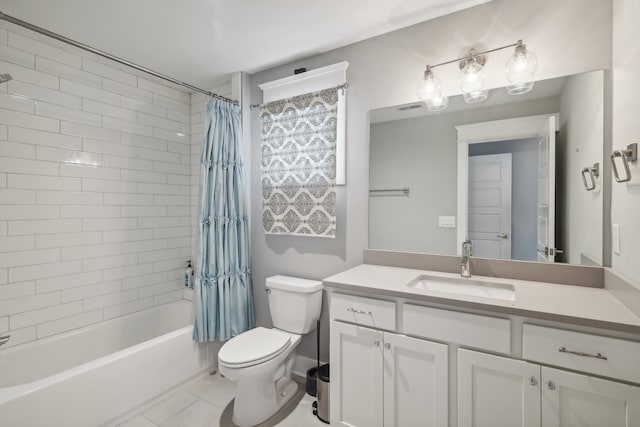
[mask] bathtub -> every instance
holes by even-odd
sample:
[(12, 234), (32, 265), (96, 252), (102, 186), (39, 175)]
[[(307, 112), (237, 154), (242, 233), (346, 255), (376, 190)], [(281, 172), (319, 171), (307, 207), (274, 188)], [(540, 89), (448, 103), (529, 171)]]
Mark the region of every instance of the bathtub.
[(11, 427), (27, 426), (32, 427), (86, 427), (103, 425), (136, 408), (175, 386), (186, 381), (211, 368), (214, 363), (216, 349), (213, 343), (199, 344), (192, 341), (193, 304), (187, 300), (174, 303), (114, 319), (92, 326), (0, 351), (0, 425)]

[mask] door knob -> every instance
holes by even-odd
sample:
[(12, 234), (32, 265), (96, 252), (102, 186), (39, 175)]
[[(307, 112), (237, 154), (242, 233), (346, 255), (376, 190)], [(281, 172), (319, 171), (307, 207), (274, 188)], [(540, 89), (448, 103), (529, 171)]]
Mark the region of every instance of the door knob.
[(498, 236), (496, 237), (506, 239), (508, 238), (508, 234), (506, 233), (501, 233), (496, 235)]

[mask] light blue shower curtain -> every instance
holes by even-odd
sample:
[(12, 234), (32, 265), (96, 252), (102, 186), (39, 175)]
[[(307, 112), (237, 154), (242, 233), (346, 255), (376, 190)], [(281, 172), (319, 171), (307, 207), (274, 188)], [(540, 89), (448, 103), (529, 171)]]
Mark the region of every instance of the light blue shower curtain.
[(199, 341), (226, 340), (255, 326), (250, 269), (248, 219), (245, 204), (244, 172), (241, 156), (241, 131), (239, 107), (232, 103), (212, 98), (207, 105), (205, 124), (205, 137), (201, 160), (198, 248), (195, 281), (196, 315), (193, 339)]

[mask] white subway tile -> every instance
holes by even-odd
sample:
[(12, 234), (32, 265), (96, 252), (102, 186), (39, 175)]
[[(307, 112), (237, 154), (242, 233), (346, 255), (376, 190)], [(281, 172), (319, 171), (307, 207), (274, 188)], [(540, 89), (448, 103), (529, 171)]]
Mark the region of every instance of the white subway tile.
[(183, 237), (190, 235), (191, 231), (191, 227), (170, 227), (166, 228), (155, 228), (153, 231), (153, 238), (156, 239), (166, 238)]
[(81, 109), (81, 98), (58, 91), (15, 80), (13, 80), (8, 83), (8, 92), (41, 101), (48, 102), (52, 104), (60, 105), (75, 109)]
[(122, 143), (138, 147), (148, 148), (163, 151), (167, 151), (167, 142), (159, 139), (151, 138), (139, 135), (125, 133), (122, 136)]
[(102, 282), (102, 271), (93, 271), (91, 272), (65, 275), (54, 277), (42, 278), (36, 281), (36, 293), (40, 294), (45, 293), (79, 287), (84, 287), (88, 285), (96, 284)]
[(58, 105), (46, 103), (47, 102), (38, 102), (36, 105), (36, 113), (40, 116), (42, 116), (79, 123), (91, 126), (99, 127), (102, 123), (102, 116), (95, 114), (73, 109)]
[(181, 290), (183, 284), (177, 282), (168, 282), (156, 285), (148, 286), (143, 287), (138, 290), (139, 294), (139, 298), (143, 298), (177, 290)]
[(60, 130), (62, 134), (84, 137), (105, 141), (118, 142), (120, 141), (120, 133), (116, 131), (70, 122), (62, 121), (60, 125), (61, 129)]
[(46, 220), (10, 221), (8, 225), (8, 235), (34, 235), (50, 233), (56, 233), (77, 232), (81, 230), (81, 220), (61, 220)]
[[(169, 184), (184, 185), (190, 185), (191, 183), (191, 177), (186, 175), (167, 174), (167, 183)], [(196, 187), (198, 183), (199, 185), (199, 178), (196, 184)]]
[(191, 201), (189, 196), (164, 195), (154, 195), (154, 204), (159, 205), (165, 205), (186, 206), (190, 206)]
[(168, 118), (171, 120), (179, 122), (187, 125), (191, 125), (191, 115), (189, 114), (173, 110), (168, 110)]
[(163, 216), (167, 216), (167, 208), (164, 206), (121, 206), (121, 211), (122, 217), (144, 217)]
[(138, 290), (130, 290), (128, 291), (120, 292), (107, 295), (90, 298), (84, 300), (85, 310), (93, 310), (106, 307), (109, 307), (137, 300), (138, 296)]
[(58, 247), (62, 248), (72, 246), (99, 244), (102, 242), (102, 232), (77, 232), (75, 233), (40, 234), (35, 236), (35, 248), (53, 248)]
[[(138, 263), (138, 254), (128, 254), (126, 255), (104, 256), (105, 257), (84, 259), (83, 264), (84, 271), (102, 270), (133, 265)], [(113, 278), (107, 278), (105, 274), (104, 280), (113, 280)], [(106, 272), (103, 272), (104, 275)]]
[(126, 193), (104, 193), (104, 205), (133, 205), (138, 204), (149, 205), (153, 204), (153, 196), (148, 194)]
[(144, 171), (126, 170), (123, 169), (121, 172), (121, 179), (124, 181), (130, 181), (152, 183), (167, 183), (167, 173), (148, 172)]
[(122, 254), (132, 253), (136, 253), (148, 251), (155, 251), (167, 248), (167, 243), (166, 239), (162, 239), (158, 240), (153, 240), (137, 241), (122, 243)]
[(157, 194), (180, 195), (180, 187), (177, 185), (160, 184), (148, 183), (139, 183), (137, 188), (139, 193), (150, 194)]
[(134, 218), (88, 218), (82, 220), (82, 231), (103, 231), (122, 230), (137, 229), (137, 220)]
[(16, 267), (9, 269), (9, 278), (10, 282), (16, 282), (53, 277), (78, 273), (82, 271), (82, 261), (77, 261), (59, 262), (34, 266)]
[(33, 281), (14, 283), (0, 286), (0, 300), (6, 300), (10, 299), (26, 297), (31, 295), (35, 295), (35, 282)]
[(0, 44), (7, 44), (8, 37), (7, 30), (2, 28), (0, 28)]
[(133, 277), (126, 278), (122, 280), (122, 289), (130, 289), (153, 285), (163, 283), (168, 280), (166, 272), (161, 272), (159, 273), (149, 274)]
[(62, 258), (63, 260), (92, 258), (109, 256), (121, 254), (121, 247), (120, 243), (109, 243), (111, 244), (88, 245), (68, 247), (62, 248)]
[(165, 151), (152, 150), (143, 148), (138, 148), (138, 156), (143, 159), (153, 160), (171, 163), (180, 163), (180, 155), (177, 153), (173, 153)]
[(10, 110), (0, 108), (0, 124), (34, 129), (51, 132), (59, 132), (60, 128), (60, 121), (56, 119), (37, 116), (33, 114)]
[(129, 110), (105, 103), (92, 100), (84, 99), (82, 105), (83, 110), (92, 113), (100, 114), (106, 116), (128, 121), (133, 122), (137, 121), (137, 112)]
[(0, 157), (0, 169), (4, 172), (24, 174), (47, 175), (58, 175), (58, 164), (53, 162), (40, 161), (36, 160), (11, 158), (12, 157)]
[(155, 127), (153, 129), (153, 137), (155, 138), (167, 140), (180, 143), (189, 143), (189, 137), (188, 132), (184, 131), (179, 134), (177, 133), (179, 132), (162, 129)]
[(158, 94), (153, 94), (153, 104), (161, 106), (166, 107), (170, 110), (175, 110), (181, 112), (185, 114), (190, 114), (190, 105), (172, 99)]
[(24, 297), (1, 301), (0, 302), (0, 316), (6, 316), (51, 306), (60, 304), (60, 294), (56, 292), (55, 293), (51, 293), (39, 295), (32, 295)]
[(36, 340), (36, 327), (29, 327), (24, 329), (16, 330), (11, 330), (11, 339), (7, 343), (3, 345), (3, 349), (5, 349)]
[[(119, 180), (120, 176), (120, 170), (112, 168), (102, 167), (88, 163), (87, 165), (75, 164), (60, 164), (60, 176), (68, 176), (86, 178), (91, 178), (107, 180)], [(89, 153), (83, 153), (87, 155), (84, 159), (88, 162), (92, 161), (96, 163), (103, 162), (101, 154)], [(86, 190), (83, 186), (83, 190), (86, 191)]]
[[(100, 283), (93, 285), (82, 286), (64, 290), (61, 293), (62, 302), (76, 301), (79, 300), (119, 292), (121, 291), (121, 283), (119, 280), (108, 282)], [(85, 301), (84, 310), (88, 311), (93, 308), (88, 308)]]
[(7, 157), (13, 157), (27, 159), (35, 159), (35, 146), (27, 144), (17, 143), (6, 141), (0, 141), (0, 156)]
[[(98, 101), (116, 106), (120, 106), (120, 96), (104, 90), (98, 87), (93, 87), (96, 85), (88, 85), (69, 80), (61, 79), (60, 82), (60, 90), (63, 92), (69, 93), (86, 99)], [(82, 105), (87, 105), (84, 101)]]
[(14, 80), (21, 81), (56, 90), (59, 88), (59, 78), (52, 75), (43, 73), (35, 70), (0, 60), (0, 68), (2, 72), (11, 74)]
[(35, 102), (31, 99), (18, 95), (7, 93), (0, 93), (0, 108), (32, 114), (34, 114), (35, 110)]
[(105, 281), (112, 280), (123, 279), (133, 277), (141, 276), (149, 274), (153, 272), (153, 264), (137, 264), (133, 265), (108, 269), (103, 272), (104, 278)]
[(8, 138), (8, 127), (4, 125), (0, 125), (0, 140), (7, 140)]
[(107, 154), (125, 157), (130, 157), (137, 158), (137, 148), (122, 144), (117, 143), (100, 141), (87, 138), (83, 138), (82, 143), (82, 149), (83, 151)]
[(59, 190), (66, 191), (81, 191), (81, 180), (78, 178), (69, 178), (53, 176), (40, 176), (16, 174), (8, 174), (7, 188), (26, 189)]
[(151, 93), (126, 84), (121, 83), (110, 79), (104, 78), (102, 85), (105, 90), (121, 95), (139, 100), (148, 103), (152, 103), (153, 97)]
[(181, 102), (183, 98), (182, 96), (182, 92), (173, 88), (167, 86), (144, 78), (138, 77), (138, 88), (157, 94), (159, 94), (177, 101)]
[(41, 219), (54, 219), (60, 217), (59, 208), (56, 206), (21, 205), (3, 205), (0, 211), (0, 220), (18, 220)]
[(0, 57), (5, 61), (21, 66), (32, 69), (35, 67), (35, 56), (27, 52), (4, 45), (0, 44)]
[(5, 332), (9, 330), (9, 325), (8, 316), (6, 316), (1, 318), (0, 319), (0, 332)]
[(55, 262), (60, 260), (60, 249), (56, 248), (52, 249), (44, 249), (25, 251), (16, 251), (0, 253), (0, 268), (15, 267)]
[(194, 294), (194, 290), (189, 288), (184, 288), (183, 291), (183, 299), (190, 301), (194, 301), (195, 297)]
[(0, 188), (7, 188), (7, 174), (5, 173), (0, 173)]
[(169, 131), (178, 132), (181, 128), (180, 123), (175, 121), (163, 118), (158, 117), (154, 115), (150, 115), (143, 113), (138, 113), (138, 119), (139, 123), (140, 123), (154, 127), (161, 128)]
[(153, 235), (152, 230), (149, 229), (145, 230), (135, 230), (113, 231), (103, 231), (103, 239), (105, 243), (114, 242), (126, 242), (152, 239)]
[(21, 50), (32, 53), (36, 55), (57, 61), (74, 67), (79, 68), (81, 64), (80, 56), (55, 47), (45, 43), (21, 35), (10, 31), (8, 39), (8, 45)]
[(189, 247), (191, 244), (191, 239), (190, 235), (185, 237), (173, 238), (167, 239), (167, 247), (170, 248), (178, 248)]
[(135, 312), (144, 310), (153, 307), (153, 298), (148, 298), (110, 307), (104, 309), (104, 318), (105, 320), (121, 316)]
[(190, 165), (186, 165), (171, 163), (166, 163), (158, 161), (153, 161), (153, 171), (161, 172), (178, 174), (189, 175), (191, 174), (191, 169)]
[(4, 252), (23, 251), (30, 250), (35, 248), (35, 240), (34, 236), (10, 236), (8, 237), (0, 237), (0, 252)]
[(16, 127), (9, 127), (8, 132), (8, 139), (14, 141), (32, 144), (79, 150), (82, 148), (82, 141), (79, 137), (58, 134)]
[(0, 192), (0, 200), (2, 205), (9, 204), (36, 204), (36, 195), (35, 191), (29, 190), (23, 190), (1, 189)]
[(120, 217), (120, 206), (72, 206), (74, 205), (66, 206), (60, 206), (60, 218), (115, 218)]
[(86, 71), (114, 80), (130, 85), (135, 86), (137, 81), (137, 77), (130, 73), (123, 71), (120, 65), (116, 63), (110, 62), (113, 66), (113, 67), (91, 59), (84, 57), (82, 59), (82, 68)]
[(156, 251), (142, 252), (138, 254), (138, 260), (142, 263), (173, 260), (181, 257), (179, 248), (171, 248), (173, 249), (160, 250)]
[[(67, 176), (79, 176), (77, 175), (71, 175), (63, 172), (63, 167), (69, 167), (73, 168), (78, 167), (83, 167), (79, 165), (81, 164), (93, 166), (100, 166), (102, 163), (102, 155), (95, 153), (89, 153), (78, 151), (49, 147), (36, 147), (36, 159), (39, 160), (51, 161), (65, 163), (71, 163), (71, 165), (60, 165), (60, 175)], [(90, 169), (103, 169), (94, 167)]]
[(69, 66), (38, 56), (36, 56), (36, 70), (49, 74), (68, 79), (77, 82), (96, 87), (100, 87), (102, 83), (101, 78), (97, 75), (85, 72), (80, 69)]
[(153, 167), (152, 161), (139, 159), (128, 157), (114, 156), (105, 154), (103, 157), (103, 162), (104, 166), (117, 168), (139, 170), (146, 170), (150, 171)]
[(63, 318), (82, 313), (83, 309), (83, 305), (82, 301), (70, 302), (72, 303), (63, 304), (17, 314), (10, 316), (10, 324), (11, 328), (17, 329), (35, 325), (46, 322)]
[(162, 117), (168, 117), (167, 108), (144, 102), (140, 100), (122, 96), (121, 99), (121, 106), (124, 108), (157, 116)]
[(184, 271), (185, 265), (185, 257), (181, 257), (177, 259), (158, 261), (153, 263), (153, 272), (160, 272), (164, 271), (168, 272), (170, 278), (171, 276), (171, 271), (175, 270), (179, 273)]
[(8, 269), (0, 269), (0, 285), (4, 285), (8, 284)]
[(101, 205), (103, 201), (103, 193), (81, 192), (57, 191), (48, 191), (44, 190), (37, 192), (37, 203), (47, 205), (47, 204), (60, 205), (64, 204), (79, 205)]
[(133, 192), (137, 191), (137, 185), (139, 184), (128, 182), (116, 181), (82, 178), (82, 187), (83, 191), (89, 191), (111, 193), (109, 192), (118, 193), (124, 193)]
[(178, 289), (173, 291), (161, 294), (154, 296), (154, 305), (157, 306), (177, 301), (182, 299), (183, 295), (182, 289)]
[(99, 322), (103, 320), (103, 314), (102, 310), (96, 310), (50, 322), (37, 325), (37, 337), (38, 339), (75, 329)]
[(103, 127), (109, 129), (140, 135), (150, 137), (153, 135), (152, 127), (127, 121), (113, 118), (109, 117), (103, 117)]
[[(168, 142), (168, 151), (170, 152), (179, 153), (185, 155), (190, 156), (190, 144), (172, 142)], [(200, 156), (199, 153), (196, 157), (197, 163), (195, 164), (199, 163), (199, 160)], [(188, 164), (192, 164), (191, 159), (190, 159)]]

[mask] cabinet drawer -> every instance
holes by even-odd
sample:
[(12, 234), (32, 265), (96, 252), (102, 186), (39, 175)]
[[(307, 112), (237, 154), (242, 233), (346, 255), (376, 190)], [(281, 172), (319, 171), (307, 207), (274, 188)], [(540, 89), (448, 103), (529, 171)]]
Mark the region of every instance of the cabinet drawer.
[(639, 361), (640, 349), (640, 343), (625, 340), (526, 324), (523, 327), (523, 358), (543, 363), (596, 374), (633, 382), (640, 383), (640, 365)]
[(407, 334), (444, 341), (507, 354), (510, 354), (510, 321), (505, 319), (420, 306), (405, 304), (403, 310), (403, 332)]
[(395, 331), (396, 327), (396, 303), (394, 302), (342, 294), (337, 294), (333, 293), (331, 297), (330, 310), (330, 316), (332, 320), (340, 320), (366, 326)]

